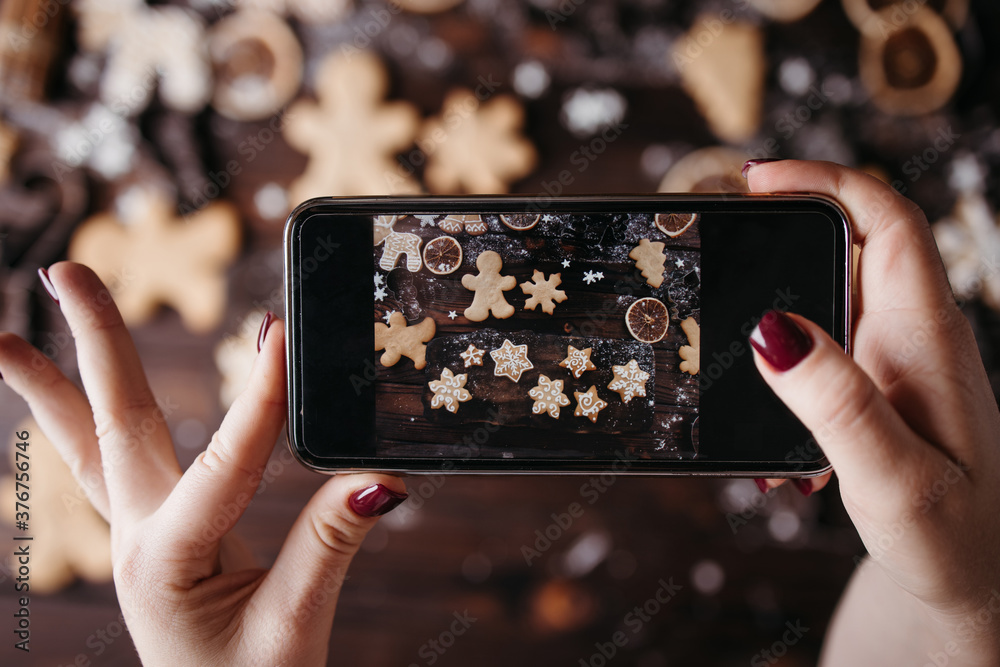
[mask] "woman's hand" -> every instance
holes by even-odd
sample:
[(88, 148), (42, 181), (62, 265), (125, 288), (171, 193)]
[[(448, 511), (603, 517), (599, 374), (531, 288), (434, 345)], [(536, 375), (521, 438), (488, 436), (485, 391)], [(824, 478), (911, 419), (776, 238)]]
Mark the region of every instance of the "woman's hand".
[(261, 330), (259, 352), (246, 390), (233, 405), (211, 442), (186, 471), (180, 469), (165, 420), (147, 383), (135, 346), (106, 288), (89, 268), (74, 263), (59, 263), (41, 278), (58, 302), (75, 337), (85, 396), (46, 356), (15, 335), (0, 333), (0, 370), (5, 381), (28, 402), (37, 421), (70, 466), (95, 507), (110, 522), (115, 585), (124, 617), (144, 665), (325, 665), (336, 601), (349, 564), (376, 518), (406, 498), (403, 481), (384, 475), (367, 474), (334, 476), (313, 497), (293, 525), (271, 570), (258, 568), (249, 550), (230, 532), (253, 497), (287, 415), (283, 329), (267, 320)]
[(750, 164), (745, 174), (753, 192), (813, 192), (837, 198), (852, 218), (855, 242), (861, 246), (852, 360), (820, 327), (797, 315), (769, 314), (751, 335), (756, 364), (765, 381), (812, 432), (838, 474), (844, 503), (876, 566), (861, 567), (842, 601), (823, 656), (833, 665), (1000, 665), (1000, 415), (969, 324), (956, 304), (926, 218), (914, 204), (871, 176), (829, 163), (781, 161)]

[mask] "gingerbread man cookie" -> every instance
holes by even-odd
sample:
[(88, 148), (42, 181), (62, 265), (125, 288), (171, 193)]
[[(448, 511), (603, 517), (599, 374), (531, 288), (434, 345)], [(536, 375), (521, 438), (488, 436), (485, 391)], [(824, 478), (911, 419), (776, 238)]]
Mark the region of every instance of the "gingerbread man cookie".
[(172, 201), (155, 188), (134, 187), (119, 197), (118, 214), (99, 214), (82, 223), (71, 240), (68, 252), (69, 259), (89, 265), (107, 285), (126, 323), (139, 325), (151, 318), (160, 304), (169, 305), (179, 312), (185, 325), (193, 332), (209, 332), (219, 324), (224, 313), (227, 296), (226, 270), (238, 254), (241, 234), (238, 213), (230, 203), (214, 202), (182, 221), (175, 216)]
[(664, 278), (664, 272), (666, 257), (664, 252), (665, 244), (661, 242), (652, 242), (648, 239), (642, 239), (639, 245), (630, 252), (629, 258), (634, 260), (637, 268), (641, 271), (642, 275), (652, 287), (657, 288), (661, 286)]
[(499, 254), (494, 251), (486, 251), (479, 255), (475, 264), (479, 270), (479, 275), (465, 274), (462, 279), (462, 286), (476, 293), (473, 302), (464, 312), (466, 318), (474, 322), (483, 321), (491, 314), (498, 319), (506, 319), (513, 315), (515, 309), (506, 300), (502, 292), (512, 290), (517, 284), (514, 276), (501, 276), (502, 260)]
[(289, 199), (293, 206), (310, 197), (336, 195), (414, 194), (419, 192), (418, 184), (408, 175), (399, 176), (394, 156), (412, 144), (418, 127), (418, 112), (414, 106), (406, 102), (385, 103), (384, 98), (388, 88), (388, 75), (378, 58), (366, 52), (349, 55), (336, 54), (328, 56), (320, 67), (315, 86), (319, 102), (300, 101), (290, 108), (284, 134), (289, 144), (310, 157), (306, 170), (290, 186)]
[(261, 10), (281, 16), (292, 15), (301, 22), (312, 24), (322, 24), (331, 23), (341, 18), (347, 14), (351, 4), (351, 0), (237, 0), (239, 5), (244, 8)]
[(556, 303), (561, 303), (567, 299), (565, 291), (556, 289), (561, 282), (561, 273), (551, 274), (549, 278), (545, 280), (544, 273), (538, 270), (533, 270), (532, 280), (524, 282), (520, 286), (523, 292), (531, 297), (525, 301), (525, 308), (531, 310), (540, 305), (543, 312), (547, 314), (553, 314)]
[(375, 323), (375, 351), (385, 350), (380, 359), (383, 366), (390, 367), (394, 365), (404, 356), (410, 358), (414, 363), (414, 368), (419, 370), (425, 367), (426, 343), (433, 338), (436, 328), (433, 318), (427, 317), (417, 325), (408, 326), (406, 319), (401, 312), (392, 312), (389, 317), (387, 326), (382, 322)]
[[(33, 420), (29, 418), (14, 428), (14, 438), (10, 447), (11, 469), (16, 471), (16, 464), (30, 459), (30, 512), (15, 518), (26, 521), (27, 529), (16, 534), (33, 537), (33, 542), (16, 542), (17, 545), (37, 544), (39, 549), (31, 548), (30, 586), (33, 593), (52, 593), (72, 584), (78, 577), (96, 583), (110, 582), (112, 577), (110, 528), (93, 506), (56, 449)], [(14, 521), (14, 496), (25, 491), (25, 482), (10, 475), (0, 479), (0, 491), (5, 499), (10, 499), (11, 510), (2, 514), (3, 520)]]
[(147, 107), (158, 84), (159, 97), (167, 107), (186, 113), (197, 112), (207, 103), (211, 92), (211, 78), (204, 22), (195, 13), (177, 6), (148, 6), (144, 0), (81, 0), (74, 4), (79, 17), (79, 41), (83, 50), (106, 53), (107, 61), (102, 75), (100, 91), (101, 100), (115, 111), (135, 115)]
[(482, 105), (474, 93), (465, 89), (451, 91), (444, 101), (440, 115), (427, 121), (422, 128), (418, 142), (428, 155), (425, 179), (430, 190), (437, 193), (506, 193), (510, 183), (527, 175), (534, 167), (537, 157), (533, 145), (520, 134), (523, 123), (523, 110), (514, 98), (503, 94)]
[(374, 246), (384, 242), (383, 252), (379, 264), (380, 268), (389, 271), (395, 267), (400, 257), (405, 257), (405, 264), (407, 269), (412, 272), (418, 272), (422, 267), (420, 247), (422, 242), (421, 238), (413, 234), (396, 232), (392, 229), (397, 220), (397, 216), (391, 215), (383, 215), (375, 217), (374, 226)]

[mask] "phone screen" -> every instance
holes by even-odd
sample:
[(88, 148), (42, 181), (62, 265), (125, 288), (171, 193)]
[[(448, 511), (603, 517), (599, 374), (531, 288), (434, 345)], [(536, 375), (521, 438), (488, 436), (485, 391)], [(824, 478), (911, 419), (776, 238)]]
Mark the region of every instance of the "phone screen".
[(846, 330), (848, 229), (840, 210), (822, 200), (801, 198), (694, 201), (649, 198), (626, 201), (571, 200), (533, 209), (520, 200), (374, 200), (351, 204), (332, 200), (301, 210), (289, 227), (289, 317), (293, 447), (308, 464), (327, 469), (578, 471), (623, 467), (636, 472), (673, 472), (802, 474), (824, 468), (826, 461), (804, 428), (763, 383), (754, 366), (748, 336), (761, 315), (769, 309), (790, 310), (811, 318), (843, 344)]

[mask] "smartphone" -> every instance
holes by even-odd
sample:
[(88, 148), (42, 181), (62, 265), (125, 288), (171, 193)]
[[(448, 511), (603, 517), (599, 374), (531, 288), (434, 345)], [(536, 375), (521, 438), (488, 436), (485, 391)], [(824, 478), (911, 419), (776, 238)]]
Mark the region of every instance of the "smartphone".
[(290, 447), (302, 464), (322, 472), (372, 470), (402, 473), (594, 473), (779, 477), (813, 476), (830, 470), (829, 463), (807, 430), (759, 378), (747, 338), (761, 316), (771, 308), (796, 312), (818, 323), (849, 353), (851, 232), (847, 216), (834, 200), (813, 195), (640, 195), (562, 197), (414, 197), (325, 198), (310, 200), (291, 213), (285, 228), (287, 355)]

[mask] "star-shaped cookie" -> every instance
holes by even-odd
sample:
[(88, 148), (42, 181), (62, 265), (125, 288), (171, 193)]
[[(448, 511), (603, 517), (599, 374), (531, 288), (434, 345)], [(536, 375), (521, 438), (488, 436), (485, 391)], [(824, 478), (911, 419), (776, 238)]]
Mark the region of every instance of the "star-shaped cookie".
[(596, 387), (592, 385), (586, 392), (574, 392), (577, 404), (574, 414), (576, 417), (583, 416), (589, 418), (592, 422), (596, 423), (600, 411), (607, 407), (607, 403), (598, 397)]
[(591, 358), (592, 348), (578, 349), (571, 345), (567, 345), (567, 357), (559, 363), (560, 367), (566, 368), (572, 372), (575, 378), (580, 378), (583, 373), (590, 370), (595, 370), (596, 366), (592, 363)]
[(613, 365), (614, 380), (608, 384), (608, 388), (619, 393), (623, 402), (627, 403), (636, 396), (645, 397), (646, 393), (645, 386), (651, 375), (643, 370), (638, 366), (637, 360), (633, 359), (624, 365)]
[(507, 377), (517, 383), (523, 372), (534, 367), (527, 356), (528, 348), (527, 344), (515, 345), (509, 340), (505, 339), (501, 347), (493, 350), (490, 354), (496, 364), (495, 375)]

